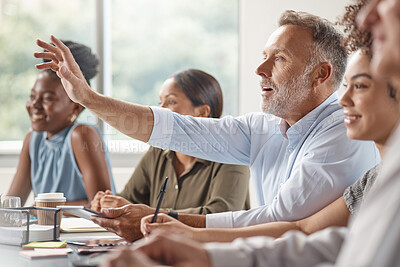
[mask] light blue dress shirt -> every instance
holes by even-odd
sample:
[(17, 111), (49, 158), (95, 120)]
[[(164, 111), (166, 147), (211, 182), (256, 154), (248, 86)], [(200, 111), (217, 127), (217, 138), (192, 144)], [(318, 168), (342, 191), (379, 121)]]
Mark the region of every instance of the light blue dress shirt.
[(320, 105), (305, 116), (291, 127), (279, 118), (266, 113), (253, 113), (235, 118), (228, 116), (221, 119), (199, 118), (185, 116), (152, 106), (154, 117), (154, 127), (148, 143), (153, 146), (166, 148), (208, 160), (232, 164), (245, 164), (250, 166), (252, 183), (259, 206), (248, 211), (227, 212), (207, 215), (206, 220), (207, 227), (240, 227), (274, 221), (289, 220), (297, 220), (311, 215), (335, 200), (342, 195), (346, 187), (352, 184), (367, 171), (380, 162), (380, 155), (373, 142), (349, 140), (346, 135), (346, 129), (343, 123), (344, 117), (343, 111), (337, 102), (338, 96), (336, 91)]

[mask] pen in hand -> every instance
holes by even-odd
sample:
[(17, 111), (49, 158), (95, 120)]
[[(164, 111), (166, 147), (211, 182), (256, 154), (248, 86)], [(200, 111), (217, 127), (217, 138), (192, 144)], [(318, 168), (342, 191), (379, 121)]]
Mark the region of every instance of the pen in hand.
[(162, 186), (159, 195), (159, 199), (156, 208), (155, 213), (152, 219), (151, 223), (157, 222), (156, 221), (157, 217), (160, 207), (164, 194), (165, 193), (168, 182), (168, 178), (167, 176)]

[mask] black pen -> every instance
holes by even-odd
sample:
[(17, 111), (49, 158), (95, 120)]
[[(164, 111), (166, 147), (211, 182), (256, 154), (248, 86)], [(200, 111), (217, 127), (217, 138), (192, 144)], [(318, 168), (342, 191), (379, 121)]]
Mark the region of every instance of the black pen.
[(157, 222), (156, 221), (157, 217), (160, 207), (165, 191), (166, 193), (166, 189), (168, 182), (168, 176), (167, 176), (162, 186), (158, 198), (159, 196), (159, 198), (155, 212), (155, 213), (152, 219), (151, 223)]

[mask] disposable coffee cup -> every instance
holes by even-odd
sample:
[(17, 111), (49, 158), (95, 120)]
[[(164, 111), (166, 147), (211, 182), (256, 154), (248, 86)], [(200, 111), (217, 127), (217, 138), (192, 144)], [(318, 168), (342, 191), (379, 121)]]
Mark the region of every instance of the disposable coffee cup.
[[(58, 206), (65, 205), (66, 199), (63, 193), (40, 193), (35, 199), (35, 203), (36, 207), (40, 207), (55, 208)], [(43, 225), (54, 225), (54, 217), (55, 211), (51, 211), (37, 210), (38, 222), (38, 224)], [(57, 218), (57, 225), (59, 225), (61, 221), (62, 211), (60, 211)]]

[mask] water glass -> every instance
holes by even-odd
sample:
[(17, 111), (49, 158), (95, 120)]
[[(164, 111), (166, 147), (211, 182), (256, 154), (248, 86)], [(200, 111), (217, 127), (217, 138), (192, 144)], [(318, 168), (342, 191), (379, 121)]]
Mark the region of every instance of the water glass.
[[(16, 212), (2, 212), (1, 216), (0, 221), (1, 226), (15, 226), (17, 227), (22, 225), (22, 219), (21, 221), (22, 215), (21, 217), (22, 213)], [(21, 202), (20, 197), (12, 196), (6, 196), (1, 198), (1, 207), (5, 209), (10, 208), (17, 208), (21, 207)]]

